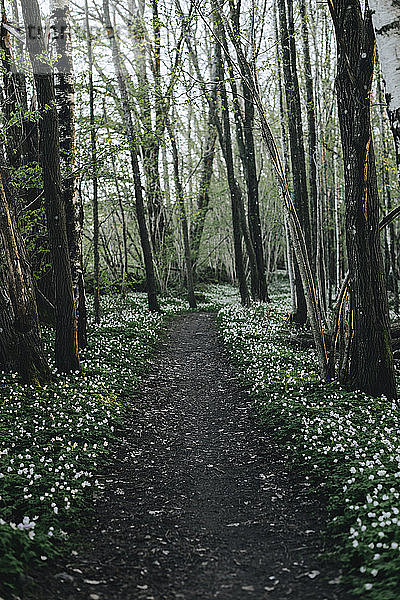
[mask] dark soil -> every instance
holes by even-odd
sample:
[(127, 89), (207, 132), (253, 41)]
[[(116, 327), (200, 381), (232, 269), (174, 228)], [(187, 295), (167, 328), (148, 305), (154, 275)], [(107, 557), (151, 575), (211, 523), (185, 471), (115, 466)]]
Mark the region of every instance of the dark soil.
[(175, 320), (150, 374), (140, 392), (132, 397), (132, 418), (124, 430), (118, 456), (107, 475), (104, 493), (96, 500), (97, 522), (88, 532), (87, 549), (76, 554), (54, 574), (46, 577), (44, 588), (33, 595), (44, 600), (205, 600), (216, 598), (223, 600), (256, 599), (330, 600), (347, 598), (345, 590), (337, 583), (338, 571), (322, 562), (317, 556), (324, 548), (321, 530), (324, 526), (324, 509), (310, 498), (307, 484), (296, 481), (288, 474), (285, 457), (251, 420), (248, 395), (241, 388), (221, 347), (212, 315), (196, 313)]

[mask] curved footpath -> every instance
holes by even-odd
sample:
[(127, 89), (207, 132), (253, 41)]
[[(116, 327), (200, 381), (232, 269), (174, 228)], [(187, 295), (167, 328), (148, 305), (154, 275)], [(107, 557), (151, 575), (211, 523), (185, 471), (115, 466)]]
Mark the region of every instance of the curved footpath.
[(323, 524), (320, 508), (309, 499), (306, 485), (291, 480), (285, 469), (285, 459), (249, 418), (249, 400), (239, 385), (218, 340), (212, 315), (195, 313), (176, 318), (139, 395), (132, 398), (133, 407), (132, 420), (123, 431), (124, 438), (114, 465), (105, 479), (104, 493), (97, 500), (98, 523), (90, 532), (88, 548), (76, 556), (46, 583), (46, 590), (34, 597), (49, 600), (205, 600), (216, 598), (223, 600), (261, 599), (324, 600), (345, 600), (347, 595), (337, 582), (338, 574), (319, 561), (318, 553), (322, 551), (320, 529)]

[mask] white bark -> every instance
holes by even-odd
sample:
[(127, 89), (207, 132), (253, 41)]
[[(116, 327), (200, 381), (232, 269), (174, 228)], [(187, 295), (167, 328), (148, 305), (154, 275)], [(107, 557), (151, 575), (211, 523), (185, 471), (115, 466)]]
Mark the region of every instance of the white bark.
[(369, 0), (370, 7), (373, 12), (373, 21), (381, 65), (384, 79), (389, 111), (394, 112), (400, 108), (400, 4), (399, 0)]

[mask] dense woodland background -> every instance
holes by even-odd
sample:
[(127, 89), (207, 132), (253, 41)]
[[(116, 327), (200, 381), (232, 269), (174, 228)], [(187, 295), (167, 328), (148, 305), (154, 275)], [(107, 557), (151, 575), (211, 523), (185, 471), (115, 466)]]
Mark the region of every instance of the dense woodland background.
[[(399, 310), (398, 176), (399, 134), (396, 70), (400, 61), (398, 22), (400, 11), (395, 1), (371, 2), (371, 8), (358, 0), (284, 0), (243, 2), (184, 2), (179, 0), (73, 1), (2, 0), (1, 83), (0, 326), (0, 368), (18, 371), (26, 381), (44, 381), (51, 376), (41, 346), (39, 321), (56, 327), (55, 358), (60, 371), (79, 371), (79, 350), (87, 344), (87, 297), (94, 295), (95, 321), (99, 320), (99, 294), (147, 290), (150, 310), (159, 310), (158, 295), (186, 290), (190, 307), (196, 308), (195, 286), (209, 282), (238, 283), (242, 302), (269, 301), (269, 283), (284, 271), (290, 284), (293, 307), (288, 319), (305, 328), (298, 342), (315, 345), (323, 378), (337, 378), (351, 388), (396, 398), (393, 358), (398, 333), (395, 322), (390, 333), (389, 306), (394, 319)], [(382, 53), (380, 62), (376, 52), (374, 24)]]

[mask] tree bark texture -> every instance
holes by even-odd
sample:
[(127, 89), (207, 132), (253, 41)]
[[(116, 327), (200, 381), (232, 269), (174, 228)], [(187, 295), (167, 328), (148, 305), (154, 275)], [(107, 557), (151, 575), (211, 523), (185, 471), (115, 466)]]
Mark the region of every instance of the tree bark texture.
[(68, 244), (71, 266), (71, 270), (77, 315), (79, 348), (85, 348), (87, 344), (87, 319), (82, 252), (83, 208), (78, 192), (77, 177), (74, 173), (76, 169), (75, 112), (75, 96), (69, 0), (51, 0), (50, 37), (54, 54), (57, 58), (54, 67), (55, 94), (59, 125), (60, 147), (60, 159), (63, 199), (65, 208)]
[(39, 6), (36, 0), (22, 0), (21, 4), (27, 35), (27, 44), (33, 71), (40, 115), (40, 156), (43, 174), (46, 213), (56, 300), (56, 326), (55, 359), (57, 368), (63, 372), (76, 371), (80, 369), (77, 332), (77, 323), (67, 236), (65, 210), (62, 191), (60, 163), (59, 135), (53, 76), (51, 67), (41, 59), (45, 52)]
[(379, 231), (379, 202), (373, 144), (371, 134), (370, 107), (370, 95), (373, 76), (376, 46), (370, 11), (367, 6), (363, 16), (358, 0), (335, 0), (330, 6), (336, 33), (338, 58), (336, 85), (344, 164), (345, 181), (346, 237), (350, 279), (349, 328), (347, 334), (349, 358), (348, 367), (341, 375), (342, 382), (353, 389), (360, 389), (374, 396), (384, 394), (391, 399), (397, 397), (393, 367), (387, 298)]

